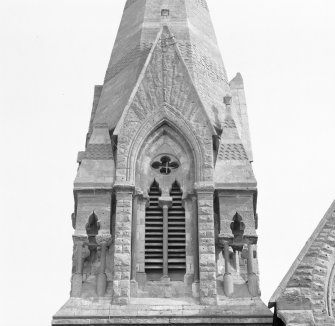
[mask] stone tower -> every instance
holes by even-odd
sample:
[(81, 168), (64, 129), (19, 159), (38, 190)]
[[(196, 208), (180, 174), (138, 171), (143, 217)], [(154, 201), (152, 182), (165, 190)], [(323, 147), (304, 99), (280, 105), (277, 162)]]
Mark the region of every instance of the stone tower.
[(78, 155), (79, 168), (74, 184), (75, 210), (72, 216), (74, 245), (71, 298), (53, 318), (53, 325), (105, 325), (146, 324), (159, 325), (168, 323), (175, 325), (272, 325), (272, 315), (260, 299), (256, 230), (258, 222), (256, 210), (257, 193), (256, 182), (251, 165), (252, 155), (243, 80), (239, 73), (229, 84), (205, 0), (127, 0), (122, 19), (103, 85), (95, 87), (93, 107), (86, 142), (86, 149)]

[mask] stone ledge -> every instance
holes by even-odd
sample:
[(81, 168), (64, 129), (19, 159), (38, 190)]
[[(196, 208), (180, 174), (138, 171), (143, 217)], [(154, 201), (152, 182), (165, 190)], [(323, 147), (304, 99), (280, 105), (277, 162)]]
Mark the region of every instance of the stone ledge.
[(53, 319), (52, 325), (56, 325), (60, 326), (71, 325), (81, 326), (86, 325), (136, 325), (152, 325), (156, 326), (163, 325), (182, 325), (186, 326), (197, 325), (219, 325), (234, 326), (232, 325), (240, 326), (244, 325), (255, 326), (272, 326), (272, 317), (262, 317), (264, 316), (249, 318), (251, 317), (246, 316), (238, 318), (230, 317), (203, 317), (199, 316), (195, 317), (191, 317), (186, 316), (182, 318), (148, 316), (141, 318), (137, 317), (109, 318), (97, 318), (93, 317), (89, 318)]
[(106, 298), (97, 300), (91, 299), (77, 299), (71, 298), (53, 318), (53, 325), (149, 325), (207, 325), (264, 325), (268, 326), (272, 325), (272, 313), (264, 304), (260, 299), (248, 299), (220, 300), (218, 306), (204, 306), (181, 300), (173, 304), (169, 300), (165, 301), (164, 300), (152, 299), (152, 304), (147, 300), (140, 304), (135, 301), (131, 304), (126, 306), (110, 305), (110, 299)]

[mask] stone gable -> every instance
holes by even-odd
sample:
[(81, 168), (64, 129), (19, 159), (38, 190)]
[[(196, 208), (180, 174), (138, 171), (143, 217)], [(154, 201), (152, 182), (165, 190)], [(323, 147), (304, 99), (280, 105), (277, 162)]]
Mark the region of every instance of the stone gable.
[(334, 285), (335, 277), (335, 201), (329, 209), (317, 228), (304, 247), (282, 282), (270, 300), (270, 305), (276, 305), (278, 314), (286, 323), (286, 325), (334, 325), (335, 321), (334, 317), (335, 313), (334, 305), (335, 299)]

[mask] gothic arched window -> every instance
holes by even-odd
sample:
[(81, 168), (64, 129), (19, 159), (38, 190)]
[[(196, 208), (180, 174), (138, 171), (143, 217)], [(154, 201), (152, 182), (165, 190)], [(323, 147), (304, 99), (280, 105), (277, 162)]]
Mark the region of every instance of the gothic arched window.
[(151, 186), (149, 192), (149, 205), (146, 209), (145, 226), (145, 271), (149, 280), (159, 280), (163, 275), (168, 277), (172, 280), (182, 280), (186, 271), (186, 231), (185, 210), (182, 203), (182, 192), (178, 183), (174, 181), (170, 193), (171, 200), (169, 209), (164, 213), (160, 205), (161, 191), (158, 184), (155, 180)]

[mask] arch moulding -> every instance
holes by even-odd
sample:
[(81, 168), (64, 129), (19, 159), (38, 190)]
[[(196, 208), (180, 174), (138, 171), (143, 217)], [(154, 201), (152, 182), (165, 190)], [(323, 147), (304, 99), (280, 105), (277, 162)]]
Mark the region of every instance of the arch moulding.
[(212, 136), (206, 122), (201, 121), (201, 117), (193, 118), (188, 122), (178, 110), (166, 104), (155, 113), (150, 115), (141, 121), (134, 112), (129, 111), (122, 128), (119, 136), (118, 145), (117, 166), (116, 173), (117, 183), (126, 183), (135, 184), (136, 161), (142, 149), (150, 135), (165, 124), (176, 131), (179, 135), (183, 137), (193, 151), (195, 160), (195, 174), (196, 182), (213, 182), (213, 165), (212, 142)]

